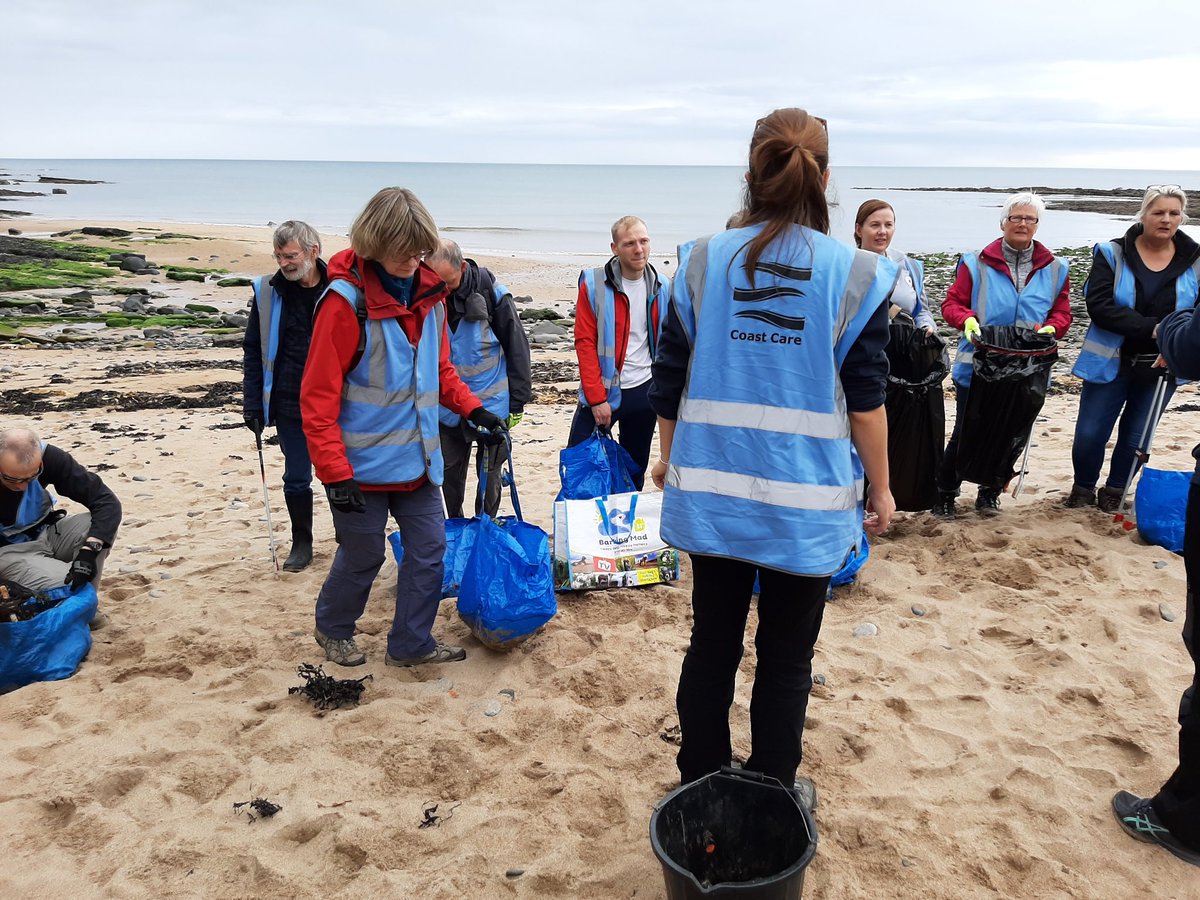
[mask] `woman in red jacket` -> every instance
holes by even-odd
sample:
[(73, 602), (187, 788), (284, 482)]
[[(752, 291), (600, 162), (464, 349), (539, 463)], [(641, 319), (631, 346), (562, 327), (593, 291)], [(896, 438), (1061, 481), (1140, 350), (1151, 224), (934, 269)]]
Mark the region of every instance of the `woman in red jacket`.
[(386, 664), (401, 666), (465, 659), (465, 650), (436, 641), (430, 632), (440, 601), (445, 537), (441, 485), (443, 472), (438, 425), (439, 402), (478, 426), (498, 433), (504, 424), (464, 386), (451, 362), (444, 304), (446, 285), (422, 260), (437, 246), (438, 234), (430, 214), (410, 190), (394, 187), (378, 191), (350, 228), (351, 248), (334, 255), (328, 264), (329, 289), (317, 305), (311, 347), (300, 391), (304, 429), (317, 476), (326, 487), (339, 547), (316, 604), (316, 639), (329, 660), (343, 666), (361, 665), (367, 660), (352, 636), (386, 552), (384, 531), (389, 513), (397, 523), (404, 552), (397, 579), (395, 617), (388, 639)]

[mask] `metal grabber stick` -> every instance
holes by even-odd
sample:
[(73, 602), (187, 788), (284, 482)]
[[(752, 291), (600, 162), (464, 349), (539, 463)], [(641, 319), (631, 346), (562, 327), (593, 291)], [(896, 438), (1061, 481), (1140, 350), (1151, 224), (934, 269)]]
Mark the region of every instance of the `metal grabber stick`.
[[(1033, 423), (1031, 425), (1028, 433), (1017, 483), (1011, 495), (1015, 500), (1021, 492), (1026, 475), (1028, 471), (1028, 462), (1032, 441), (1032, 437), (1037, 424), (1038, 415), (1035, 415)], [(1049, 392), (1049, 388), (1052, 381), (1053, 372), (1052, 369), (1047, 373), (1047, 393)]]
[(1144, 466), (1149, 461), (1151, 447), (1160, 417), (1165, 407), (1167, 382), (1166, 371), (1164, 368), (1158, 380), (1147, 417), (1142, 430), (1142, 436), (1139, 447), (1135, 450), (1134, 457), (1113, 521), (1119, 523), (1123, 523), (1126, 530), (1132, 530), (1134, 523), (1125, 519), (1125, 504), (1132, 486), (1133, 479), (1140, 466)]
[(271, 557), (275, 572), (279, 574), (279, 564), (273, 529), (273, 525), (265, 472), (265, 464), (262, 445), (261, 433), (256, 433), (255, 438), (262, 482), (263, 499), (267, 522)]

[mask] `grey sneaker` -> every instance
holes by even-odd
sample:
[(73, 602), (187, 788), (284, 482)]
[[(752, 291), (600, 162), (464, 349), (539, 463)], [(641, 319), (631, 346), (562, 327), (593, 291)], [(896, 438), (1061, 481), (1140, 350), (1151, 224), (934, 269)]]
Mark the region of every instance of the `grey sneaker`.
[(1113, 796), (1112, 807), (1114, 815), (1124, 831), (1132, 837), (1140, 841), (1159, 845), (1180, 859), (1200, 868), (1200, 852), (1184, 845), (1162, 824), (1154, 810), (1150, 799), (1143, 798), (1126, 791), (1119, 791)]
[(449, 645), (438, 642), (433, 650), (423, 656), (399, 658), (392, 657), (389, 652), (385, 659), (385, 664), (390, 666), (407, 667), (430, 663), (441, 663), (459, 661), (466, 659), (466, 651), (461, 647)]
[(793, 789), (797, 796), (802, 806), (811, 812), (817, 807), (818, 801), (817, 791), (815, 785), (810, 779), (797, 776), (795, 780)]
[(339, 665), (348, 667), (366, 664), (366, 655), (360, 650), (352, 637), (348, 639), (334, 639), (323, 634), (319, 629), (314, 629), (314, 636), (319, 646), (325, 651), (326, 659)]

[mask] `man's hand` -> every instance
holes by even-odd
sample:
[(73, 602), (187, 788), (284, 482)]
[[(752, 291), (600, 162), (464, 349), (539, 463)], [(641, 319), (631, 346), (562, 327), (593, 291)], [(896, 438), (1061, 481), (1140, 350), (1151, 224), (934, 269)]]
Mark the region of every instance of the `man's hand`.
[(969, 342), (975, 343), (981, 335), (981, 327), (975, 316), (969, 316), (964, 323), (964, 335)]
[(253, 432), (256, 437), (261, 437), (265, 426), (265, 421), (261, 413), (246, 413), (243, 417), (245, 426)]
[(98, 572), (97, 564), (98, 551), (89, 546), (84, 546), (77, 553), (70, 566), (64, 583), (69, 584), (73, 591), (94, 580)]
[(342, 512), (364, 513), (366, 508), (365, 498), (355, 479), (351, 478), (326, 485), (326, 491), (329, 502), (332, 507)]
[(1052, 325), (1044, 325), (1036, 330), (1038, 334), (1048, 334), (1055, 337), (1057, 336), (1056, 328)]
[(609, 403), (606, 401), (591, 407), (591, 411), (596, 425), (605, 428), (611, 427), (612, 421), (612, 409)]
[(518, 412), (516, 413), (510, 413), (506, 421), (506, 428), (511, 431), (511, 430), (519, 425), (523, 420), (523, 412)]

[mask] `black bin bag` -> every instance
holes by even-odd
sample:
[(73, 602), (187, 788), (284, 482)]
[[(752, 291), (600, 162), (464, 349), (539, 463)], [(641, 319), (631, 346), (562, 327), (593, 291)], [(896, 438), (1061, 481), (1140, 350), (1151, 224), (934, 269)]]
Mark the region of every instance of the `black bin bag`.
[(1045, 400), (1051, 369), (1057, 358), (1057, 342), (1053, 336), (1014, 326), (983, 326), (975, 347), (973, 373), (960, 434), (956, 468), (960, 479), (1002, 491), (1014, 474), (1014, 465), (1021, 453)]
[(945, 415), (942, 383), (948, 371), (945, 342), (935, 334), (931, 334), (898, 316), (891, 323), (891, 335), (887, 350), (890, 367), (886, 398), (886, 410), (888, 425), (888, 450), (891, 490), (898, 510), (918, 511), (931, 509), (937, 499), (936, 475), (942, 460), (945, 436)]

